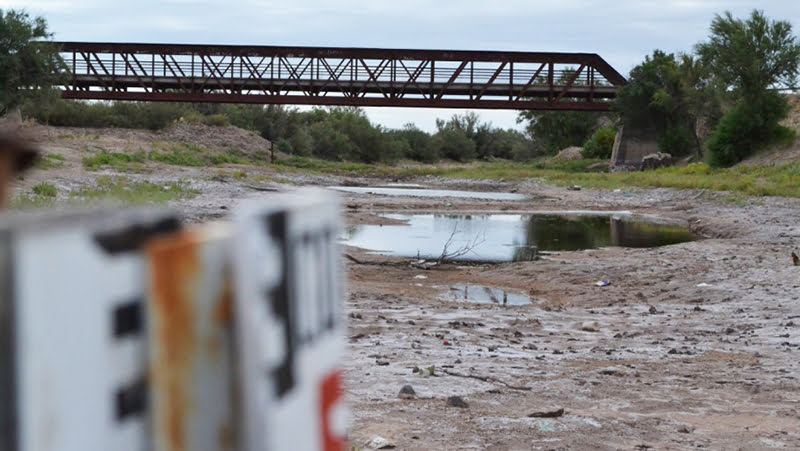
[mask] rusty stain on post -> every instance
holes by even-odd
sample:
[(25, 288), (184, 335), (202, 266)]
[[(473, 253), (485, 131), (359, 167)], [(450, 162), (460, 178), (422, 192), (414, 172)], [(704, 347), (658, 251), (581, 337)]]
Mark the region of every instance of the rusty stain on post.
[(158, 342), (156, 348), (160, 355), (153, 360), (150, 379), (161, 399), (166, 400), (161, 411), (153, 412), (155, 433), (167, 437), (168, 450), (187, 450), (186, 421), (192, 405), (189, 405), (196, 333), (195, 328), (195, 312), (192, 300), (194, 296), (193, 290), (199, 267), (197, 251), (191, 231), (184, 231), (175, 236), (160, 239), (150, 245), (147, 250), (150, 263), (151, 296), (153, 301), (150, 307), (156, 309), (151, 317), (157, 318), (157, 324), (152, 324), (156, 331)]

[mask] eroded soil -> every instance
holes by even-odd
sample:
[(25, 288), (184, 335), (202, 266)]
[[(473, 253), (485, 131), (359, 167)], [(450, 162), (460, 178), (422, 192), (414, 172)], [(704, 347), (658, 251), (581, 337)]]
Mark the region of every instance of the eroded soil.
[[(532, 180), (517, 183), (461, 181), (422, 177), (402, 181), (449, 189), (529, 193), (531, 200), (511, 202), (341, 195), (346, 223), (381, 223), (376, 213), (389, 211), (454, 212), (519, 212), (569, 209), (624, 210), (667, 218), (685, 225), (705, 238), (699, 241), (652, 249), (609, 248), (552, 254), (536, 262), (421, 267), (410, 260), (380, 257), (355, 249), (345, 249), (348, 279), (349, 351), (344, 362), (352, 417), (351, 444), (359, 448), (379, 435), (400, 449), (800, 449), (800, 267), (794, 267), (789, 253), (800, 251), (800, 201), (780, 198), (743, 198), (722, 193), (660, 189), (590, 190), (571, 191)], [(125, 176), (133, 180), (183, 181), (202, 192), (197, 198), (173, 204), (191, 222), (223, 218), (240, 199), (270, 195), (265, 190), (289, 191), (300, 185), (376, 185), (388, 182), (358, 177), (317, 176), (265, 167), (186, 168), (154, 164), (145, 172), (120, 174), (108, 169), (89, 173), (79, 164), (82, 156), (113, 147), (113, 152), (136, 148), (130, 141), (145, 139), (115, 131), (90, 132), (90, 139), (73, 132), (49, 128), (41, 145), (66, 157), (65, 167), (35, 171), (18, 183), (18, 194), (43, 180), (58, 186), (60, 200), (71, 190), (94, 182), (99, 175)], [(454, 284), (483, 284), (532, 297), (532, 305), (511, 307), (440, 300)], [(469, 407), (448, 407), (449, 396), (461, 396)], [(402, 386), (411, 384), (417, 397), (398, 397)], [(244, 178), (230, 176), (232, 170), (248, 172)], [(597, 280), (610, 280), (608, 287), (595, 286)]]

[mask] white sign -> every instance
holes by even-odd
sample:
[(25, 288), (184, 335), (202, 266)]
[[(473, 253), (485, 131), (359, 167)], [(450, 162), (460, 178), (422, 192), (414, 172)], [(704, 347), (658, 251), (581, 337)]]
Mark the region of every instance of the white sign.
[(244, 204), (235, 215), (234, 274), (235, 278), (237, 334), (243, 407), (242, 438), (243, 449), (250, 451), (311, 450), (344, 450), (346, 429), (344, 406), (341, 396), (341, 374), (338, 364), (345, 350), (340, 261), (337, 239), (339, 228), (339, 203), (332, 194), (314, 189), (294, 194), (270, 197), (269, 201)]
[(146, 371), (143, 300), (143, 262), (140, 250), (142, 243), (151, 236), (176, 230), (179, 224), (171, 215), (127, 211), (37, 216), (33, 218), (0, 220), (0, 384), (0, 448), (25, 451), (90, 450), (140, 451), (148, 448), (146, 390)]

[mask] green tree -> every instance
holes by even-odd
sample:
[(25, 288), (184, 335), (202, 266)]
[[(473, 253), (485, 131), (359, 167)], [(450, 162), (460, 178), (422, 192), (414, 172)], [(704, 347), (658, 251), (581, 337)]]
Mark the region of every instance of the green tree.
[(435, 146), (431, 135), (420, 129), (410, 122), (401, 129), (391, 131), (392, 136), (396, 139), (405, 143), (404, 150), (404, 157), (419, 161), (426, 163), (433, 163), (439, 160), (439, 149)]
[(792, 33), (792, 25), (786, 21), (769, 20), (762, 11), (754, 10), (747, 20), (735, 19), (729, 11), (717, 16), (712, 20), (709, 41), (696, 45), (697, 53), (714, 75), (714, 80), (728, 95), (735, 105), (722, 118), (719, 125), (709, 139), (708, 147), (711, 165), (728, 166), (742, 160), (778, 137), (786, 135), (785, 129), (778, 124), (789, 113), (788, 99), (771, 91), (772, 88), (793, 86), (797, 79), (800, 62), (800, 43)]
[[(580, 146), (590, 137), (597, 126), (602, 115), (595, 112), (575, 111), (523, 111), (518, 115), (517, 123), (527, 122), (526, 130), (531, 139), (535, 142), (535, 148), (540, 149), (546, 154), (552, 155), (567, 147)], [(566, 85), (576, 72), (574, 68), (566, 68), (560, 75), (555, 84)], [(564, 98), (563, 101), (573, 101), (578, 100), (573, 98)]]
[(725, 88), (730, 89), (744, 100), (750, 101), (761, 99), (770, 87), (792, 87), (798, 75), (798, 64), (800, 60), (800, 44), (792, 32), (792, 25), (787, 21), (774, 21), (767, 18), (762, 11), (754, 10), (747, 20), (735, 19), (729, 11), (714, 17), (711, 26), (709, 40), (696, 46), (697, 53), (715, 75), (715, 79)]
[(442, 157), (457, 161), (470, 161), (477, 157), (477, 147), (475, 141), (475, 137), (479, 126), (478, 117), (475, 113), (470, 112), (465, 114), (452, 116), (450, 120), (446, 121), (439, 119), (436, 120), (437, 132), (434, 136), (434, 145), (438, 152)]
[(688, 55), (675, 56), (656, 49), (651, 56), (647, 56), (644, 62), (638, 65), (631, 71), (628, 84), (621, 88), (614, 103), (614, 108), (619, 114), (623, 125), (654, 130), (657, 136), (660, 150), (677, 156), (700, 152), (700, 142), (696, 132), (697, 124), (701, 117), (710, 116), (716, 105), (714, 96), (707, 82), (707, 71), (696, 59)]
[(589, 138), (596, 127), (599, 117), (598, 113), (575, 111), (552, 111), (548, 112), (534, 111), (522, 111), (517, 118), (518, 123), (527, 121), (527, 131), (532, 138), (546, 154), (551, 155), (556, 153), (560, 150), (572, 146), (580, 146)]
[(8, 10), (0, 10), (0, 115), (18, 107), (27, 99), (51, 92), (51, 86), (58, 81), (61, 72), (65, 69), (64, 64), (59, 56), (57, 47), (48, 41), (53, 35), (47, 31), (46, 21), (41, 17), (31, 17), (26, 11)]

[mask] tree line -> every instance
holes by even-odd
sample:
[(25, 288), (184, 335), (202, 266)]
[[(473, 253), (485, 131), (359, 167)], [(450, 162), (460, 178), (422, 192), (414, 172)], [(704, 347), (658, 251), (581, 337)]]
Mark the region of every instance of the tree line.
[(15, 109), (42, 123), (65, 126), (117, 127), (161, 129), (177, 121), (198, 122), (214, 125), (233, 125), (256, 131), (286, 153), (335, 160), (390, 163), (404, 158), (420, 161), (492, 159), (527, 160), (553, 154), (566, 147), (582, 145), (585, 158), (609, 158), (618, 126), (651, 129), (661, 150), (676, 156), (696, 155), (714, 166), (731, 166), (771, 143), (795, 141), (795, 132), (779, 124), (791, 110), (788, 101), (777, 89), (795, 86), (800, 60), (800, 45), (789, 22), (768, 19), (762, 11), (754, 10), (747, 19), (734, 18), (729, 12), (713, 17), (708, 40), (697, 44), (692, 52), (675, 54), (656, 50), (630, 72), (629, 83), (620, 89), (609, 113), (524, 111), (519, 114), (518, 122), (524, 125), (523, 130), (502, 129), (483, 122), (473, 113), (457, 114), (446, 120), (437, 120), (435, 132), (429, 133), (409, 124), (400, 129), (388, 129), (370, 122), (362, 110), (348, 107), (318, 108), (308, 111), (278, 106), (178, 104), (122, 102), (81, 102), (60, 100), (50, 89), (41, 89), (57, 84), (59, 73), (66, 73), (56, 48), (47, 42), (51, 36), (43, 19), (20, 11), (0, 11), (0, 115)]

